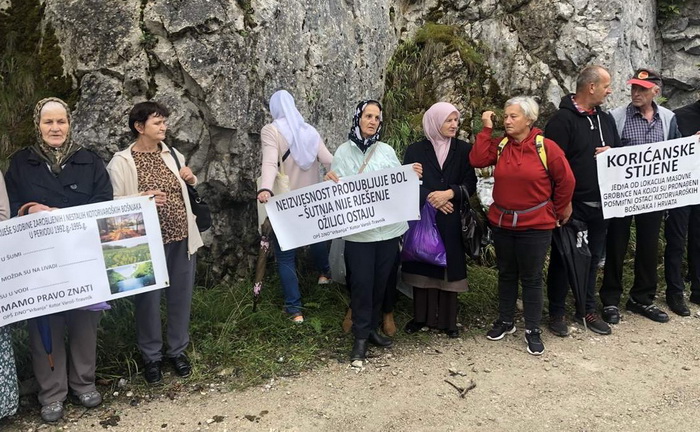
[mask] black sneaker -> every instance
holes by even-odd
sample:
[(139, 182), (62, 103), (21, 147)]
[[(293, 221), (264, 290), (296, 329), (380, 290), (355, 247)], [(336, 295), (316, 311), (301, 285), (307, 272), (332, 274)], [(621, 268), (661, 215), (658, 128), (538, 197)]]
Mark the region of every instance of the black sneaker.
[(586, 314), (584, 318), (576, 318), (580, 323), (593, 332), (599, 334), (603, 335), (607, 335), (611, 334), (611, 329), (609, 325), (602, 319), (595, 312)]
[(566, 337), (569, 335), (568, 326), (566, 320), (564, 316), (552, 316), (550, 318), (548, 327), (551, 332), (555, 335), (561, 337)]
[(185, 378), (190, 376), (192, 372), (192, 367), (187, 355), (183, 353), (178, 356), (174, 357), (170, 357), (169, 360), (175, 371), (178, 376)]
[(516, 329), (513, 322), (495, 321), (491, 330), (488, 331), (486, 335), (487, 339), (495, 341), (503, 338), (507, 334), (511, 334), (515, 333)]
[(145, 364), (144, 373), (144, 378), (148, 384), (156, 384), (162, 381), (163, 376), (162, 375), (162, 361), (153, 361)]
[(657, 322), (662, 323), (668, 322), (670, 318), (667, 313), (659, 308), (655, 304), (645, 305), (637, 302), (630, 298), (626, 304), (626, 309), (631, 312), (637, 313)]
[(525, 330), (525, 339), (527, 343), (527, 351), (532, 355), (539, 356), (544, 352), (545, 348), (543, 343), (541, 339), (541, 331), (538, 327), (532, 330), (528, 329)]
[(620, 314), (618, 306), (604, 306), (602, 313), (602, 318), (606, 323), (611, 324), (619, 324), (620, 320)]

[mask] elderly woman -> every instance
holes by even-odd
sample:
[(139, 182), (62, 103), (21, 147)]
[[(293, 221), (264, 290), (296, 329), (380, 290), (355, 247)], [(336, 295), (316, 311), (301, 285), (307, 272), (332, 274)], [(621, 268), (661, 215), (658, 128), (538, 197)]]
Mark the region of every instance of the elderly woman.
[[(288, 175), (290, 183), (290, 191), (320, 182), (320, 163), (328, 170), (333, 157), (326, 147), (316, 129), (305, 121), (297, 109), (293, 97), (285, 90), (279, 90), (273, 94), (270, 100), (270, 112), (274, 121), (264, 126), (261, 131), (262, 155), (262, 175), (261, 188), (257, 194), (258, 201), (265, 204), (272, 195), (273, 184), (280, 165), (284, 173)], [(282, 251), (278, 244), (274, 242), (278, 270), (284, 294), (285, 304), (284, 309), (294, 323), (304, 322), (299, 284), (295, 265), (296, 249)], [(318, 284), (329, 284), (330, 268), (328, 258), (328, 247), (327, 242), (312, 244), (310, 248), (314, 263), (320, 273)]]
[[(151, 291), (134, 296), (137, 343), (145, 363), (144, 376), (147, 383), (152, 384), (162, 381), (163, 342), (160, 309), (162, 292), (167, 296), (167, 349), (165, 354), (178, 376), (186, 377), (191, 374), (192, 368), (185, 351), (189, 343), (189, 325), (197, 249), (203, 245), (189, 201), (187, 185), (196, 185), (197, 179), (189, 167), (185, 166), (184, 156), (164, 143), (169, 111), (159, 103), (149, 101), (136, 104), (129, 113), (128, 124), (136, 140), (125, 150), (115, 153), (107, 168), (113, 185), (115, 198), (122, 198), (141, 195), (154, 197), (159, 217), (170, 284), (167, 289)], [(175, 158), (179, 160), (180, 170)]]
[[(11, 333), (9, 327), (0, 327), (0, 419), (7, 416), (12, 415), (16, 412), (18, 404), (18, 391), (16, 371), (13, 351)], [(4, 179), (0, 174), (0, 221), (8, 219), (10, 212), (10, 208), (9, 199), (6, 190)]]
[[(12, 216), (21, 216), (26, 214), (111, 200), (113, 192), (103, 161), (94, 153), (72, 142), (70, 134), (71, 120), (69, 107), (61, 99), (50, 98), (39, 101), (34, 110), (34, 119), (37, 131), (36, 143), (15, 153), (6, 174), (6, 181)], [(38, 399), (41, 405), (41, 416), (44, 421), (56, 421), (63, 416), (63, 403), (70, 392), (84, 407), (93, 407), (101, 404), (102, 398), (95, 385), (97, 329), (102, 310), (109, 307), (104, 303), (83, 309), (76, 309), (52, 315), (42, 321), (48, 323), (53, 345), (54, 371), (50, 366), (41, 338), (38, 319), (28, 320), (28, 328), (34, 373), (39, 385)], [(69, 350), (66, 354), (64, 337), (67, 329)]]
[[(392, 341), (377, 331), (379, 325), (386, 286), (396, 259), (399, 243), (399, 238), (409, 227), (405, 221), (354, 234), (345, 237), (345, 257), (351, 290), (352, 330), (355, 339), (351, 353), (351, 361), (365, 360), (368, 342), (376, 346), (385, 347), (391, 346)], [(401, 165), (392, 147), (385, 143), (379, 141), (382, 123), (382, 106), (377, 100), (364, 100), (357, 105), (349, 135), (349, 140), (338, 147), (334, 156), (332, 168), (326, 177), (337, 182), (342, 177), (396, 167)], [(422, 170), (420, 164), (414, 164), (414, 170), (421, 176)]]
[(499, 317), (487, 334), (488, 340), (501, 340), (505, 335), (515, 333), (514, 315), (518, 292), (518, 282), (522, 283), (522, 290), (527, 350), (531, 355), (541, 355), (545, 349), (541, 337), (540, 324), (543, 304), (542, 281), (542, 269), (553, 230), (557, 225), (566, 223), (571, 214), (571, 200), (575, 183), (574, 177), (563, 152), (553, 141), (544, 138), (540, 129), (532, 127), (539, 115), (539, 107), (531, 97), (516, 97), (506, 101), (504, 124), (506, 135), (500, 138), (492, 139), (493, 111), (483, 112), (482, 119), (484, 127), (477, 137), (469, 158), (474, 168), (495, 165), (493, 197), (494, 201), (488, 212), (488, 219), (492, 227), (498, 267)]
[(406, 333), (413, 333), (425, 326), (438, 329), (453, 338), (459, 335), (457, 324), (457, 293), (467, 291), (467, 274), (465, 253), (461, 239), (460, 203), (468, 200), (470, 195), (475, 192), (477, 179), (473, 168), (469, 163), (470, 144), (455, 138), (458, 130), (460, 114), (455, 106), (445, 102), (438, 102), (429, 108), (423, 116), (423, 128), (426, 138), (409, 146), (405, 152), (404, 163), (420, 163), (423, 168), (423, 180), (420, 189), (420, 202), (421, 208), (427, 202), (438, 210), (436, 217), (437, 228), (445, 246), (447, 261), (447, 268), (425, 263), (408, 261), (402, 264), (402, 280), (413, 286), (413, 318), (405, 327)]

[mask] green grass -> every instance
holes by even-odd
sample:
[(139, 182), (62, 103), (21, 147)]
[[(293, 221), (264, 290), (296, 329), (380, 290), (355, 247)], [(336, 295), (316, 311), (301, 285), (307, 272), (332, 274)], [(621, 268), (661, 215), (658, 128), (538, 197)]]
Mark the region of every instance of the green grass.
[[(306, 322), (302, 325), (294, 325), (282, 311), (283, 299), (274, 263), (271, 259), (268, 263), (267, 274), (257, 311), (253, 312), (252, 281), (244, 280), (231, 285), (217, 285), (209, 288), (197, 287), (193, 297), (190, 346), (188, 352), (196, 364), (194, 380), (208, 380), (223, 376), (235, 387), (244, 387), (256, 384), (272, 377), (290, 375), (312, 368), (325, 359), (336, 359), (344, 363), (351, 347), (352, 337), (341, 332), (340, 325), (349, 301), (345, 287), (337, 284), (316, 286), (315, 274), (304, 259), (300, 264), (301, 284)], [(98, 341), (98, 377), (105, 379), (112, 379), (121, 377), (134, 378), (136, 383), (142, 364), (135, 340), (133, 302), (127, 298), (111, 302), (113, 309), (105, 313), (101, 322)], [(498, 271), (491, 266), (470, 264), (468, 269), (469, 291), (459, 295), (459, 320), (467, 329), (478, 328), (496, 318), (498, 301), (497, 286)], [(27, 335), (23, 324), (18, 324), (15, 331), (16, 355), (20, 380), (32, 376), (27, 347)], [(401, 294), (395, 314), (398, 325), (402, 327), (411, 317), (411, 301)], [(624, 286), (628, 289), (632, 285), (634, 240), (633, 234), (624, 272)], [(663, 268), (660, 256), (659, 265), (659, 291), (663, 290)], [(572, 301), (569, 297), (569, 309), (573, 313)], [(660, 253), (665, 244), (660, 239)], [(404, 336), (398, 336), (399, 345)], [(600, 287), (602, 270), (598, 282)]]

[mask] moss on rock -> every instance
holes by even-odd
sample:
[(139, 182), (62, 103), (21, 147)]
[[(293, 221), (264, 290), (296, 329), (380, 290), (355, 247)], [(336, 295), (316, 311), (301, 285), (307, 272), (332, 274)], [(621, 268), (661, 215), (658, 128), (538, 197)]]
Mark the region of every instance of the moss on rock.
[(64, 73), (60, 47), (53, 28), (50, 23), (42, 26), (43, 9), (38, 0), (15, 0), (5, 12), (0, 14), (0, 46), (2, 50), (0, 57), (0, 160), (6, 160), (11, 153), (33, 141), (34, 131), (32, 116), (34, 106), (39, 99), (50, 96), (62, 98), (72, 107), (77, 100), (77, 92), (73, 87), (71, 78)]
[(474, 119), (480, 119), (480, 113), (484, 109), (503, 105), (505, 99), (485, 62), (486, 48), (466, 38), (459, 27), (434, 23), (428, 23), (417, 31), (414, 37), (400, 44), (388, 64), (385, 81), (384, 108), (386, 141), (393, 145), (401, 157), (407, 145), (422, 138), (422, 115), (434, 102), (445, 101), (455, 104), (460, 109), (463, 119), (460, 128), (468, 136), (473, 135), (475, 127)]

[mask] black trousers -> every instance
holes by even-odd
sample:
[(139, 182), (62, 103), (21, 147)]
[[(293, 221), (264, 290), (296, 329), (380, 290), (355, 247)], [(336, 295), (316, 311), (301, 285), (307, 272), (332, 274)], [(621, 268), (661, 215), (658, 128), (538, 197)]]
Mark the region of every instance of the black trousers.
[[(384, 298), (382, 304), (382, 311), (384, 314), (393, 312), (398, 299), (399, 292), (397, 287), (399, 270), (401, 261), (400, 258), (400, 251), (397, 247), (396, 257), (388, 278)], [(349, 293), (352, 293), (351, 284), (351, 270), (347, 262), (347, 258), (345, 258), (346, 274), (346, 287)]]
[[(585, 313), (596, 312), (596, 281), (598, 266), (604, 252), (607, 227), (607, 221), (603, 219), (602, 208), (592, 207), (580, 202), (573, 202), (573, 209), (572, 218), (586, 223), (588, 227), (588, 244), (591, 255), (591, 262), (589, 270), (588, 284), (586, 291)], [(547, 291), (549, 303), (549, 317), (565, 316), (565, 301), (570, 285), (566, 269), (559, 251), (554, 242), (552, 244), (549, 268), (547, 278)], [(576, 309), (578, 312), (578, 304)]]
[(552, 230), (530, 230), (518, 231), (494, 227), (493, 236), (499, 273), (498, 278), (499, 302), (499, 320), (506, 322), (513, 322), (518, 294), (518, 283), (521, 282), (525, 324), (527, 329), (539, 328), (542, 316), (543, 298), (543, 268), (545, 257), (551, 241)]
[(658, 241), (663, 212), (652, 212), (621, 218), (615, 218), (611, 220), (608, 227), (606, 261), (603, 282), (600, 292), (600, 297), (604, 306), (618, 306), (623, 292), (622, 280), (624, 261), (629, 242), (632, 217), (635, 221), (636, 231), (636, 249), (634, 265), (634, 281), (629, 294), (634, 301), (644, 305), (651, 305), (655, 299), (658, 279), (657, 275)]
[(697, 281), (697, 276), (700, 272), (700, 238), (700, 229), (696, 229), (700, 223), (700, 205), (693, 205), (669, 210), (665, 223), (665, 230), (666, 248), (664, 252), (664, 271), (667, 288), (666, 295), (679, 294), (684, 293), (684, 279), (681, 266), (686, 244), (686, 238), (690, 235), (687, 242), (689, 275), (691, 275), (691, 292), (700, 295), (700, 285)]
[(378, 327), (381, 317), (382, 308), (387, 282), (394, 266), (398, 248), (399, 237), (392, 239), (374, 242), (359, 242), (345, 241), (345, 256), (351, 288), (351, 303), (353, 324), (352, 330), (356, 339), (366, 339), (371, 331)]
[(398, 294), (399, 292), (397, 288), (398, 276), (400, 262), (400, 250), (397, 248), (396, 256), (389, 275), (382, 305), (382, 313), (388, 313), (393, 312), (398, 299)]

